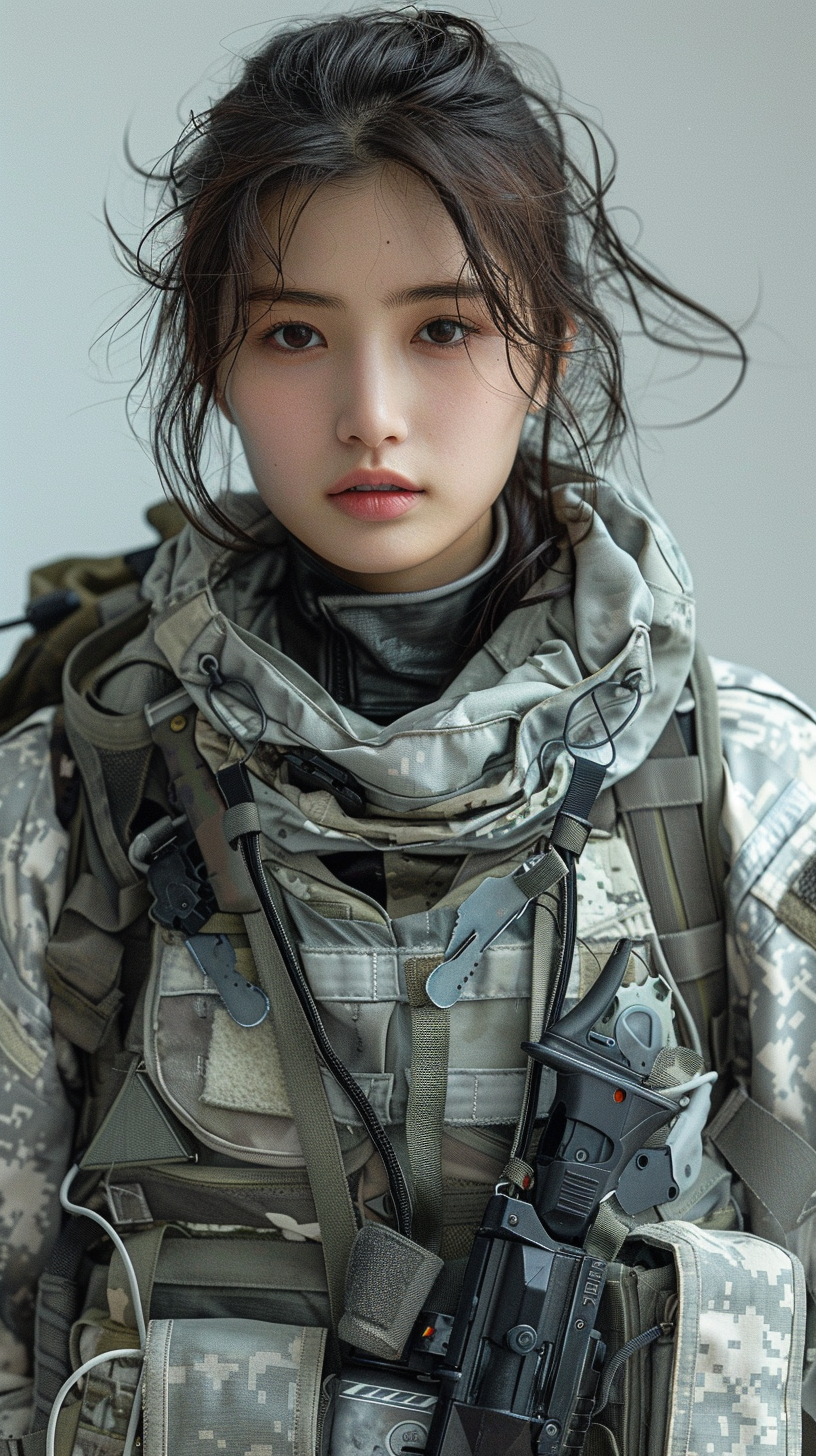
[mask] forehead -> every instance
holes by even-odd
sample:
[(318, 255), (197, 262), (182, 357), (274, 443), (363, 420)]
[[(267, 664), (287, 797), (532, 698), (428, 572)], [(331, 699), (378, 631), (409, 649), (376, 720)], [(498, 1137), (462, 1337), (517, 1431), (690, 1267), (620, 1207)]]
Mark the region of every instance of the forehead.
[[(391, 166), (374, 169), (352, 179), (322, 183), (312, 194), (304, 189), (268, 206), (263, 220), (275, 251), (281, 248), (284, 286), (348, 296), (360, 294), (381, 298), (394, 289), (444, 279), (456, 280), (467, 262), (465, 248), (453, 222), (433, 190), (409, 170)], [(253, 270), (256, 283), (275, 280), (278, 272), (269, 260), (258, 260)]]

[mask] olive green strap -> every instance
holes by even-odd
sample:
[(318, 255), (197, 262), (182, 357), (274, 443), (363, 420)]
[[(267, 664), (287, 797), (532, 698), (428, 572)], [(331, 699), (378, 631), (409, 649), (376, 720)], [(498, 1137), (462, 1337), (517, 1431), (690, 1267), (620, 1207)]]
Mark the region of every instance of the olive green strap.
[[(72, 1456), (83, 1402), (72, 1395), (63, 1407), (58, 1418), (55, 1442), (55, 1456)], [(39, 1430), (19, 1438), (0, 1439), (0, 1456), (46, 1456), (46, 1427)]]
[(309, 1029), (296, 992), (290, 980), (276, 942), (261, 911), (243, 916), (261, 985), (269, 997), (271, 1015), (287, 1094), (302, 1148), (321, 1234), (333, 1331), (335, 1335), (343, 1310), (347, 1265), (357, 1226), (336, 1129)]
[(625, 1221), (625, 1216), (614, 1195), (600, 1204), (595, 1220), (585, 1241), (586, 1252), (603, 1259), (608, 1263), (617, 1257), (618, 1253), (630, 1231), (630, 1224)]
[[(127, 1236), (126, 1246), (136, 1277), (145, 1323), (149, 1322), (152, 1293), (158, 1262), (167, 1225), (158, 1222), (148, 1229)], [(109, 1267), (107, 1290), (108, 1307), (112, 1320), (126, 1328), (136, 1330), (137, 1322), (132, 1303), (130, 1284), (121, 1255), (115, 1247)]]
[(406, 1115), (406, 1140), (414, 1187), (414, 1213), (411, 1236), (428, 1250), (438, 1253), (442, 1234), (442, 1160), (441, 1149), (447, 1088), (450, 1018), (449, 1010), (438, 1007), (431, 1002), (425, 989), (427, 978), (438, 962), (435, 956), (407, 957), (405, 964), (406, 986), (411, 1013), (412, 1042), (410, 1087)]
[(712, 890), (718, 915), (723, 915), (726, 868), (719, 835), (725, 787), (725, 776), (717, 689), (708, 657), (698, 640), (696, 646), (690, 677), (691, 688), (695, 703), (695, 728), (702, 783), (701, 820)]

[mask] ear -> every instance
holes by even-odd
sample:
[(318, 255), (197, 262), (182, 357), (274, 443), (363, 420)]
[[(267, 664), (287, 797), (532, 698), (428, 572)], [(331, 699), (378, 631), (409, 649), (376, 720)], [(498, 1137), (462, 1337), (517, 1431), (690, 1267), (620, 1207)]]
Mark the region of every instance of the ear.
[(561, 343), (556, 365), (551, 354), (537, 391), (542, 397), (531, 401), (527, 410), (527, 414), (536, 416), (546, 406), (550, 383), (554, 377), (562, 380), (569, 363), (569, 358), (576, 339), (578, 330), (573, 317), (567, 317), (564, 337)]
[(575, 343), (578, 333), (578, 327), (573, 317), (568, 316), (566, 320), (566, 326), (564, 338), (562, 342), (562, 352), (558, 364), (557, 370), (559, 377), (563, 377), (569, 364), (569, 357)]

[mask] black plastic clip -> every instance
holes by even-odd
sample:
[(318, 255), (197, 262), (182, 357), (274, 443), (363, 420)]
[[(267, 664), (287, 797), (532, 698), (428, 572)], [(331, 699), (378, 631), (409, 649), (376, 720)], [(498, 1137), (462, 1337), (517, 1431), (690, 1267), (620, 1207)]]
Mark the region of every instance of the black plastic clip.
[(307, 792), (328, 791), (335, 799), (342, 810), (351, 817), (359, 817), (365, 812), (366, 802), (365, 791), (355, 777), (348, 771), (331, 762), (314, 750), (302, 749), (291, 749), (284, 754), (290, 784)]
[(151, 891), (155, 897), (153, 911), (156, 920), (166, 927), (179, 930), (188, 936), (196, 934), (215, 912), (217, 905), (203, 866), (199, 869), (181, 847), (173, 846), (159, 853), (149, 867), (147, 876)]

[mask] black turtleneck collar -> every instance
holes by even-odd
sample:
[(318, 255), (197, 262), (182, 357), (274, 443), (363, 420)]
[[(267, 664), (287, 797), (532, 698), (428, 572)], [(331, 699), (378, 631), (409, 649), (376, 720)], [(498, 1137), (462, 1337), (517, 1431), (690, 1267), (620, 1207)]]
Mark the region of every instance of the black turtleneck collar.
[(370, 593), (346, 583), (295, 538), (290, 536), (287, 569), (277, 595), (278, 628), (282, 650), (315, 677), (341, 705), (349, 707), (374, 722), (387, 723), (439, 697), (458, 670), (463, 652), (506, 549), (508, 533), (506, 510), (501, 500), (494, 506), (494, 543), (487, 557), (473, 572), (455, 582), (425, 591), (387, 594)]

